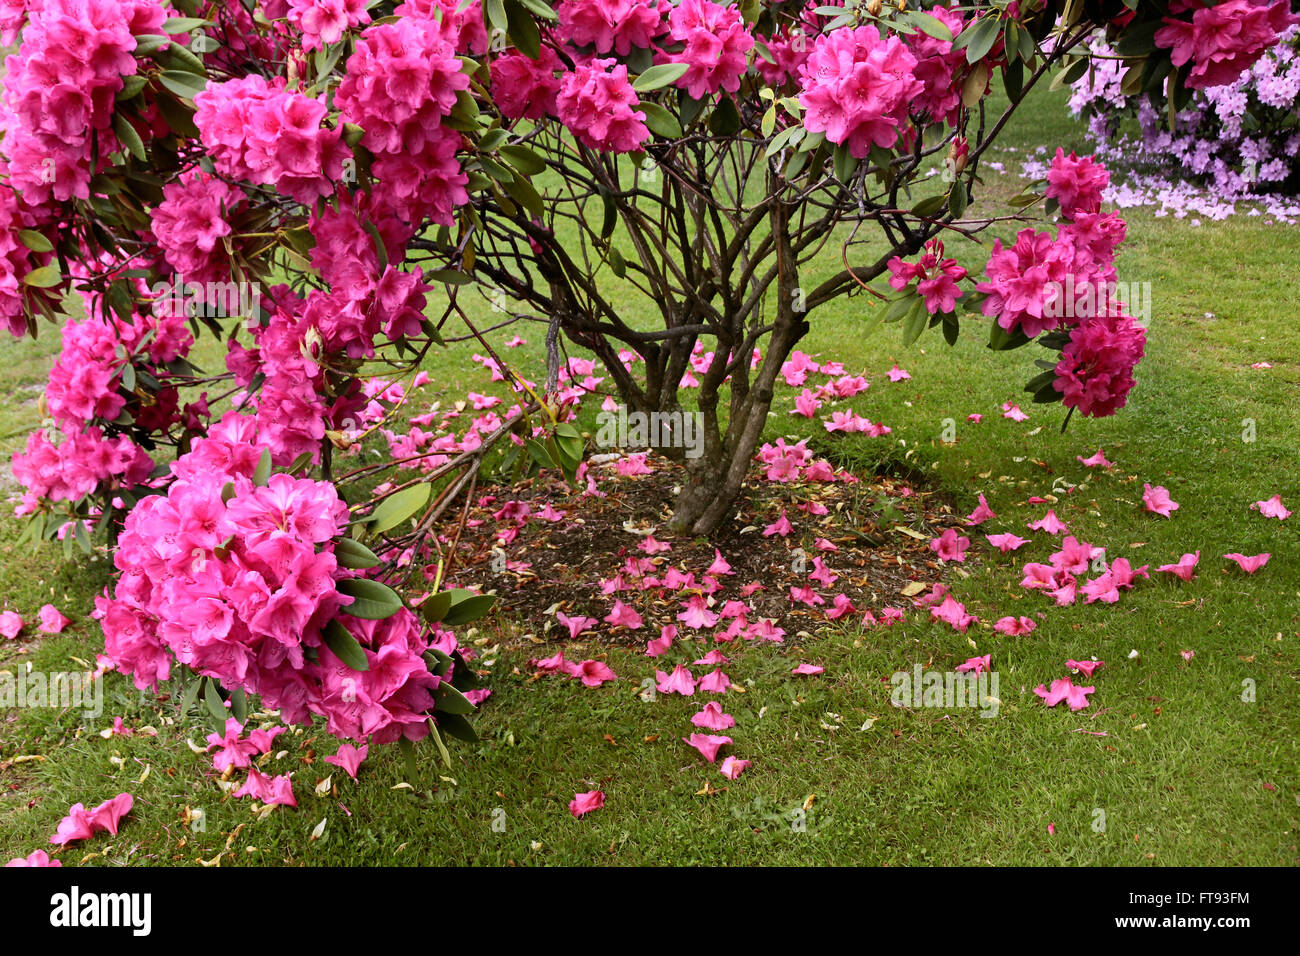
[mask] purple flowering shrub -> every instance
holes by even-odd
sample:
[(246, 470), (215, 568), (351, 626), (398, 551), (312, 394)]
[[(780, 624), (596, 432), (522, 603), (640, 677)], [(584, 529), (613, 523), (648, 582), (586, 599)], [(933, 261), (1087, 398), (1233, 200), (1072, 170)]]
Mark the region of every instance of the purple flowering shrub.
[[(1070, 112), (1086, 121), (1098, 154), (1117, 175), (1105, 198), (1118, 206), (1153, 205), (1180, 218), (1192, 213), (1217, 220), (1236, 212), (1238, 202), (1255, 202), (1248, 214), (1265, 215), (1292, 224), (1300, 212), (1300, 27), (1292, 26), (1282, 32), (1280, 40), (1232, 82), (1191, 90), (1190, 102), (1172, 111), (1165, 93), (1134, 91), (1137, 67), (1116, 56), (1116, 49), (1101, 36), (1090, 44), (1095, 57), (1072, 86)], [(1041, 175), (1041, 169), (1031, 165), (1026, 174)]]

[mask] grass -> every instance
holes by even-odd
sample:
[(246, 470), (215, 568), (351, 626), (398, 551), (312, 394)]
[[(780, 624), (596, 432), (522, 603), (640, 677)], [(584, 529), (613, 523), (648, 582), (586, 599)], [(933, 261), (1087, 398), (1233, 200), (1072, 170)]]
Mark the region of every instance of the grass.
[[(0, 859), (42, 847), (69, 806), (131, 791), (137, 804), (118, 838), (102, 836), (62, 852), (66, 864), (624, 864), (879, 864), (1296, 865), (1300, 814), (1296, 522), (1276, 523), (1249, 510), (1249, 503), (1279, 493), (1294, 508), (1300, 500), (1294, 453), (1300, 438), (1299, 232), (1243, 216), (1200, 227), (1131, 210), (1120, 278), (1151, 283), (1154, 305), (1147, 357), (1128, 408), (1107, 421), (1075, 420), (1060, 434), (1061, 406), (1033, 407), (1022, 425), (1001, 418), (1000, 403), (1020, 400), (1035, 348), (995, 355), (971, 327), (951, 350), (932, 332), (904, 351), (894, 329), (864, 337), (871, 308), (859, 297), (827, 307), (800, 348), (868, 375), (873, 387), (848, 405), (895, 430), (890, 439), (832, 438), (816, 423), (785, 415), (794, 394), (783, 391), (768, 436), (795, 435), (865, 474), (884, 458), (902, 460), (932, 477), (965, 514), (982, 491), (1000, 518), (980, 531), (1018, 531), (1044, 511), (1026, 498), (1056, 493), (1055, 510), (1077, 536), (1153, 568), (1200, 548), (1199, 575), (1186, 585), (1157, 574), (1114, 604), (1059, 608), (1019, 588), (1018, 566), (1051, 553), (1041, 536), (1012, 558), (983, 550), (952, 582), (956, 595), (986, 623), (1004, 615), (1047, 613), (1031, 636), (1007, 639), (980, 626), (967, 637), (913, 613), (903, 626), (865, 631), (833, 623), (781, 647), (738, 648), (727, 673), (742, 687), (723, 701), (736, 720), (734, 752), (755, 765), (732, 783), (679, 742), (701, 701), (664, 697), (646, 704), (636, 692), (654, 667), (638, 651), (589, 644), (622, 678), (597, 690), (531, 675), (526, 658), (555, 651), (519, 638), (530, 622), (508, 622), (464, 635), (491, 672), (492, 698), (475, 719), (481, 742), (453, 745), (451, 769), (425, 744), (413, 779), (395, 750), (372, 755), (356, 783), (335, 772), (329, 795), (312, 793), (335, 743), (321, 731), (294, 729), (273, 769), (294, 774), (300, 807), (257, 818), (213, 782), (206, 759), (189, 751), (209, 729), (111, 677), (101, 718), (43, 709), (7, 713), (0, 725), (0, 764), (18, 754), (44, 756), (0, 770)], [(77, 619), (65, 636), (4, 642), (0, 667), (79, 670), (103, 644), (88, 610), (108, 580), (107, 561), (62, 565), (56, 552), (0, 547), (0, 598), (30, 621), (47, 600)], [(945, 671), (975, 653), (991, 653), (1001, 680), (1001, 714), (890, 707), (888, 675), (918, 663)], [(38, 421), (34, 401), (57, 341), (46, 329), (40, 342), (0, 343), (0, 434), (9, 452)], [(1038, 93), (1002, 141), (1018, 148), (1084, 145), (1059, 96)], [(1063, 661), (1094, 655), (1106, 661), (1088, 711), (1046, 710), (1030, 689), (1065, 674)], [(432, 397), (452, 401), (485, 383), (461, 345), (431, 360)], [(1183, 507), (1168, 521), (1141, 510), (1142, 482), (1165, 485)], [(573, 793), (600, 787), (608, 804), (579, 822), (565, 808)], [(1249, 579), (1219, 555), (1272, 551), (1271, 564)], [(98, 737), (116, 714), (156, 736)], [(1101, 446), (1117, 468), (1099, 474), (1076, 462)], [(799, 659), (826, 665), (822, 677), (790, 678)], [(1020, 184), (990, 173), (991, 195), (1009, 196)], [(530, 371), (541, 367), (540, 334), (528, 331)], [(883, 374), (897, 360), (914, 380), (891, 385)], [(187, 807), (206, 811), (206, 830), (185, 826)], [(947, 419), (958, 428), (955, 444), (940, 441)], [(16, 539), (18, 523), (4, 520), (5, 538)]]

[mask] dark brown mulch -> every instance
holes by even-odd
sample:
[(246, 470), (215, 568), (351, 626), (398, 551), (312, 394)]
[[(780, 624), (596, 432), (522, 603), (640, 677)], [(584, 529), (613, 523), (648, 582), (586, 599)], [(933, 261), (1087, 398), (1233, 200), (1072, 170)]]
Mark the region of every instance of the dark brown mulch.
[[(938, 493), (890, 475), (866, 476), (856, 483), (779, 484), (763, 481), (758, 474), (746, 485), (737, 514), (711, 540), (671, 534), (667, 528), (674, 488), (684, 477), (684, 467), (667, 459), (651, 457), (652, 475), (621, 477), (610, 467), (595, 468), (603, 499), (542, 478), (480, 493), (457, 547), (452, 583), (498, 594), (498, 615), (540, 638), (567, 639), (567, 631), (554, 620), (555, 611), (602, 620), (595, 630), (598, 641), (636, 645), (658, 636), (662, 625), (676, 623), (683, 634), (692, 633), (675, 618), (696, 590), (632, 589), (602, 595), (600, 579), (615, 577), (629, 556), (647, 557), (637, 546), (652, 528), (656, 539), (673, 545), (671, 551), (654, 555), (659, 578), (672, 566), (701, 579), (718, 549), (735, 573), (720, 578), (712, 609), (718, 612), (729, 598), (745, 601), (754, 610), (748, 619), (771, 618), (791, 636), (823, 622), (836, 594), (846, 593), (858, 612), (841, 619), (849, 623), (869, 609), (906, 608), (945, 576), (942, 564), (928, 546), (931, 538), (963, 522)], [(511, 543), (499, 547), (496, 534), (504, 525), (492, 515), (509, 501), (527, 502), (534, 514)], [(602, 622), (618, 597), (644, 617), (644, 626), (634, 632)], [(827, 588), (808, 578), (816, 555), (840, 578)], [(816, 608), (791, 601), (791, 587), (811, 587), (826, 600)], [(763, 537), (763, 529), (779, 517), (783, 508), (794, 529), (787, 537)], [(534, 517), (548, 504), (566, 516), (551, 523)], [(816, 517), (797, 506), (818, 501), (829, 513)], [(746, 598), (739, 593), (750, 581), (767, 586)], [(828, 553), (814, 546), (821, 537), (840, 548)], [(802, 574), (795, 571), (798, 548), (807, 556)], [(513, 570), (501, 571), (501, 551)]]

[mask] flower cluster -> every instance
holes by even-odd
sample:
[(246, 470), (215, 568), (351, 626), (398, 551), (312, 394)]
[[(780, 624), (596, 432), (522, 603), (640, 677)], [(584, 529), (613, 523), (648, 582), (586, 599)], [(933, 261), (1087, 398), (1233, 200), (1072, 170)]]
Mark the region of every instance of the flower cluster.
[[(1215, 5), (1195, 6), (1191, 22), (1170, 17), (1165, 19), (1165, 25), (1154, 34), (1157, 47), (1170, 50), (1172, 64), (1180, 67), (1191, 61), (1192, 67), (1186, 81), (1188, 88), (1202, 89), (1231, 83), (1254, 64), (1288, 27), (1300, 22), (1300, 18), (1291, 14), (1288, 0), (1274, 0), (1270, 3), (1256, 0), (1229, 0)], [(1193, 4), (1179, 4), (1190, 9)]]
[(164, 187), (164, 201), (153, 211), (152, 230), (166, 263), (187, 281), (196, 283), (227, 282), (230, 278), (230, 264), (222, 240), (231, 235), (230, 213), (245, 200), (242, 192), (217, 178), (198, 172)]
[(563, 0), (556, 9), (561, 34), (578, 46), (592, 46), (597, 54), (615, 53), (626, 56), (634, 49), (647, 49), (663, 30), (663, 5), (656, 5), (656, 0)]
[[(338, 582), (350, 574), (340, 568), (333, 544), (348, 522), (348, 510), (331, 483), (274, 474), (264, 486), (252, 479), (264, 447), (256, 442), (255, 421), (232, 411), (172, 467), (174, 478), (166, 494), (147, 497), (129, 514), (114, 560), (121, 574), (113, 596), (97, 598), (97, 612), (106, 635), (106, 657), (142, 689), (169, 677), (172, 659), (228, 687), (256, 694), (288, 722), (302, 723), (314, 714), (326, 717), (331, 733), (359, 738), (371, 735), (380, 742), (425, 736), (437, 681), (421, 657), (431, 647), (411, 612), (404, 610), (382, 621), (360, 620), (344, 613), (352, 600), (338, 590)], [(370, 668), (364, 673), (350, 669), (327, 647), (322, 629), (333, 620), (345, 627), (363, 648)]]
[(118, 148), (112, 129), (115, 96), (123, 87), (122, 77), (137, 73), (136, 36), (160, 34), (168, 14), (159, 0), (49, 0), (28, 6), (28, 18), (18, 51), (7, 59), (0, 104), (0, 131), (11, 184), (33, 205), (50, 200), (88, 199), (93, 162), (92, 146), (97, 140), (102, 156)]
[(370, 22), (371, 18), (367, 11), (367, 0), (288, 0), (287, 18), (303, 35), (302, 49), (306, 51), (320, 49), (323, 45), (337, 43), (345, 30)]
[(683, 50), (665, 57), (665, 62), (685, 63), (689, 69), (675, 84), (697, 100), (723, 89), (734, 93), (739, 87), (740, 76), (747, 70), (747, 56), (755, 43), (736, 5), (725, 7), (707, 0), (682, 0), (669, 14), (669, 36), (672, 42), (683, 44)]
[(347, 72), (334, 99), (344, 118), (364, 128), (363, 144), (376, 155), (372, 174), (385, 185), (383, 193), (402, 217), (413, 224), (425, 218), (450, 226), (455, 207), (467, 202), (466, 178), (454, 156), (461, 144), (460, 134), (441, 123), (457, 103), (457, 93), (468, 88), (469, 79), (456, 55), (455, 43), (445, 37), (436, 21), (412, 17), (368, 27), (357, 41), (356, 51), (347, 62)]
[[(950, 125), (956, 126), (961, 106), (962, 83), (967, 71), (966, 53), (961, 49), (954, 50), (952, 41), (940, 39), (922, 31), (918, 31), (904, 39), (917, 61), (914, 74), (923, 86), (910, 105), (912, 116), (928, 118), (930, 122), (946, 122)], [(944, 24), (955, 38), (961, 34), (965, 22), (959, 10), (937, 6), (929, 9), (927, 13)]]
[(333, 193), (350, 153), (338, 130), (324, 124), (328, 110), (324, 101), (289, 89), (283, 76), (268, 81), (259, 75), (251, 75), (211, 84), (194, 98), (197, 109), (194, 119), (203, 146), (209, 153), (219, 174), (258, 185), (270, 185), (296, 201), (308, 204)]
[(824, 132), (829, 142), (846, 145), (853, 156), (865, 159), (873, 146), (892, 148), (899, 140), (901, 130), (907, 122), (913, 100), (924, 92), (923, 84), (914, 75), (918, 60), (897, 35), (882, 39), (876, 26), (863, 26), (855, 29), (841, 28), (816, 38), (807, 60), (798, 68), (802, 90), (798, 100), (805, 110), (804, 125), (811, 132)]
[(925, 243), (925, 250), (919, 262), (907, 263), (898, 256), (893, 257), (887, 264), (891, 274), (890, 284), (895, 289), (902, 290), (908, 287), (912, 281), (918, 280), (917, 290), (924, 300), (926, 310), (932, 315), (952, 312), (962, 292), (956, 283), (967, 277), (967, 270), (959, 265), (955, 259), (945, 258), (942, 240), (934, 239)]
[(1128, 395), (1135, 383), (1133, 370), (1145, 353), (1145, 330), (1132, 318), (1117, 311), (1113, 314), (1090, 317), (1071, 330), (1069, 340), (1055, 369), (1054, 387), (1064, 395), (1064, 403), (1091, 417), (1101, 417), (1113, 414), (1126, 404)]
[(148, 454), (125, 435), (107, 438), (98, 426), (83, 430), (70, 430), (56, 445), (44, 429), (29, 434), (25, 451), (14, 454), (12, 465), (14, 477), (25, 489), (24, 500), (17, 510), (21, 515), (35, 511), (41, 500), (53, 502), (74, 502), (99, 489), (106, 487), (130, 488), (145, 482), (155, 466)]
[(638, 98), (629, 81), (627, 67), (611, 58), (593, 60), (589, 65), (581, 65), (563, 76), (556, 99), (556, 113), (561, 122), (584, 144), (592, 149), (623, 153), (637, 150), (649, 136), (644, 113), (636, 108), (639, 104)]

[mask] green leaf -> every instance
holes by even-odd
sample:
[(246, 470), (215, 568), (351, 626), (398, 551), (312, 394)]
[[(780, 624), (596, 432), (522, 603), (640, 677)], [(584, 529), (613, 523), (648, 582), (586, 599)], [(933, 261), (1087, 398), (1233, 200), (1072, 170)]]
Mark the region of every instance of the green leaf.
[(542, 443), (535, 439), (530, 438), (525, 441), (525, 446), (534, 460), (543, 468), (559, 469), (559, 462), (555, 461), (547, 448)]
[(454, 596), (451, 591), (442, 591), (427, 598), (420, 606), (420, 610), (426, 621), (432, 624), (440, 623), (450, 610)]
[(925, 33), (937, 39), (949, 42), (953, 41), (953, 34), (947, 25), (932, 15), (918, 11), (909, 11), (906, 18)]
[(136, 130), (121, 112), (113, 114), (113, 130), (119, 141), (132, 155), (141, 160), (147, 160), (147, 155), (143, 141)]
[(247, 722), (248, 718), (248, 703), (246, 691), (240, 687), (232, 691), (230, 698), (231, 712), (236, 720), (243, 724)]
[(521, 144), (502, 145), (498, 151), (501, 156), (507, 160), (514, 169), (526, 176), (532, 176), (540, 174), (546, 170), (546, 163), (533, 149)]
[[(987, 14), (980, 18), (971, 32), (971, 36), (966, 45), (966, 59), (969, 64), (974, 64), (983, 59), (993, 48), (1001, 34), (999, 27), (999, 16)], [(967, 31), (963, 31), (963, 38)]]
[(690, 65), (686, 63), (668, 63), (653, 66), (641, 73), (632, 83), (633, 89), (640, 94), (668, 86), (674, 83), (688, 72)]
[(448, 269), (433, 270), (424, 274), (426, 281), (454, 285), (467, 285), (474, 281), (472, 277), (461, 271)]
[(503, 0), (484, 0), (482, 7), (485, 18), (490, 27), (500, 30), (503, 34), (509, 31), (509, 23)]
[(436, 720), (439, 727), (442, 731), (455, 738), (467, 743), (476, 743), (479, 739), (471, 724), (461, 715), (443, 711), (439, 711)]
[(966, 210), (967, 204), (967, 189), (965, 184), (959, 180), (955, 182), (949, 196), (949, 208), (951, 215), (955, 218), (960, 218)]
[(403, 757), (406, 768), (408, 779), (413, 780), (418, 778), (418, 768), (414, 743), (406, 737), (401, 737), (398, 739), (399, 749)]
[(475, 710), (474, 705), (449, 682), (444, 681), (432, 692), (436, 703), (435, 708), (436, 712), (463, 715), (472, 714)]
[(860, 160), (852, 155), (847, 145), (842, 144), (835, 146), (834, 157), (834, 172), (837, 179), (842, 183), (847, 184), (858, 167)]
[(537, 61), (539, 57), (541, 37), (536, 23), (518, 2), (507, 2), (505, 6), (509, 35), (516, 48), (531, 60)]
[(196, 29), (210, 25), (210, 20), (194, 17), (179, 17), (166, 20), (161, 27), (165, 34), (175, 35), (192, 33)]
[(463, 589), (451, 589), (451, 606), (440, 622), (448, 627), (456, 627), (479, 619), (489, 613), (496, 601), (496, 595), (475, 594)]
[(219, 691), (217, 682), (209, 678), (205, 682), (204, 693), (206, 706), (210, 717), (214, 722), (219, 733), (224, 729), (225, 721), (229, 715), (225, 707)]
[(913, 215), (923, 218), (929, 218), (933, 216), (942, 209), (947, 200), (947, 196), (943, 194), (928, 197), (918, 202), (912, 211)]
[(343, 609), (352, 616), (368, 620), (380, 620), (388, 618), (402, 608), (401, 598), (390, 588), (382, 583), (363, 578), (353, 578), (340, 581), (337, 586), (338, 593), (355, 598), (354, 602)]
[(20, 229), (17, 234), (19, 239), (26, 248), (37, 253), (48, 253), (53, 252), (54, 246), (42, 233), (28, 229)]
[(643, 101), (636, 107), (646, 115), (645, 123), (652, 133), (668, 139), (677, 139), (683, 135), (682, 127), (675, 116), (663, 107), (653, 102)]
[(204, 678), (200, 677), (187, 685), (184, 694), (181, 699), (179, 705), (179, 713), (183, 716), (189, 713), (197, 700), (199, 694), (202, 689), (205, 682)]
[(207, 81), (204, 77), (188, 72), (174, 70), (165, 70), (159, 74), (158, 78), (164, 87), (180, 98), (191, 100), (206, 89)]
[(708, 123), (710, 131), (721, 137), (731, 136), (741, 128), (741, 119), (737, 108), (733, 100), (729, 97), (723, 97), (710, 114)]
[(340, 566), (349, 569), (366, 569), (378, 566), (381, 562), (377, 555), (364, 545), (350, 537), (344, 537), (335, 542), (334, 553)]
[(369, 518), (370, 530), (376, 533), (383, 533), (407, 521), (428, 503), (432, 489), (431, 485), (426, 483), (409, 487), (387, 497), (378, 504)]
[(58, 265), (48, 265), (28, 272), (22, 279), (22, 283), (27, 286), (37, 288), (50, 288), (58, 285), (62, 280)]
[(322, 631), (322, 637), (326, 645), (346, 666), (355, 671), (366, 672), (369, 668), (368, 660), (362, 647), (352, 634), (336, 619), (330, 621)]
[(903, 347), (908, 347), (912, 345), (927, 326), (930, 317), (923, 299), (919, 295), (903, 321)]
[(272, 469), (272, 456), (269, 448), (264, 448), (262, 452), (252, 477), (253, 483), (258, 486), (267, 486)]

